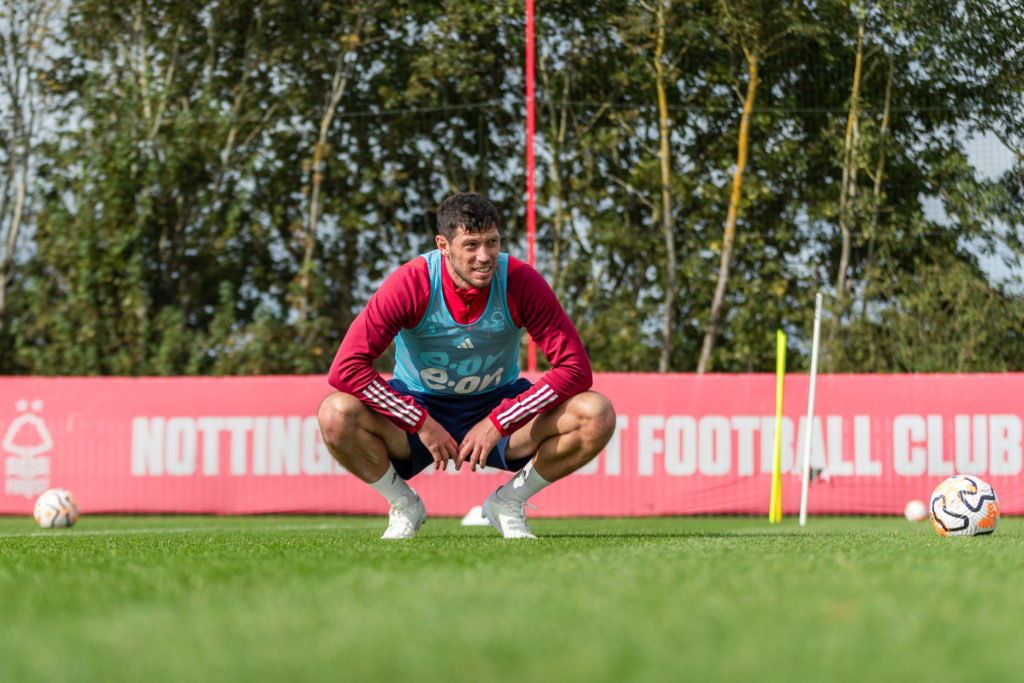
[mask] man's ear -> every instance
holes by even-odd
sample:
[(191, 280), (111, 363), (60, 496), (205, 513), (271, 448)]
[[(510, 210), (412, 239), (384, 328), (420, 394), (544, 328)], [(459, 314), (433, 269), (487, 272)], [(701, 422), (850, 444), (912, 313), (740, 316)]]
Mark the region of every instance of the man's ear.
[(447, 254), (449, 243), (447, 239), (444, 235), (439, 234), (435, 236), (435, 242), (437, 247), (443, 254)]

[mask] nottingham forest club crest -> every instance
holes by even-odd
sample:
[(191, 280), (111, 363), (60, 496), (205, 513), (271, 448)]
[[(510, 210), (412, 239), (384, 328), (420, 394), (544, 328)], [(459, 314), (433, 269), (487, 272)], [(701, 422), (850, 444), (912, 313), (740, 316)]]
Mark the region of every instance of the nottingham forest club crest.
[(19, 399), (16, 403), (16, 409), (19, 414), (14, 418), (5, 431), (0, 445), (4, 453), (4, 470), (5, 474), (4, 491), (6, 495), (20, 495), (31, 499), (49, 488), (50, 458), (43, 455), (52, 449), (53, 443), (47, 426), (38, 413), (42, 411), (42, 401)]

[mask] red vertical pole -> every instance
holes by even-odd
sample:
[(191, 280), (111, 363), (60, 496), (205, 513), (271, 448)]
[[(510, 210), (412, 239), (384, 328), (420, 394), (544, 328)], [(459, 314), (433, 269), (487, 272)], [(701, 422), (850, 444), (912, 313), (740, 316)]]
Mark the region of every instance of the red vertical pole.
[[(526, 165), (527, 199), (526, 217), (528, 248), (528, 263), (536, 268), (535, 251), (536, 218), (535, 195), (535, 162), (534, 143), (535, 121), (534, 80), (534, 23), (533, 19), (534, 9), (533, 0), (526, 0), (525, 33), (526, 50), (525, 59), (526, 103)], [(527, 369), (531, 372), (536, 371), (536, 346), (534, 340), (529, 338), (527, 350)]]

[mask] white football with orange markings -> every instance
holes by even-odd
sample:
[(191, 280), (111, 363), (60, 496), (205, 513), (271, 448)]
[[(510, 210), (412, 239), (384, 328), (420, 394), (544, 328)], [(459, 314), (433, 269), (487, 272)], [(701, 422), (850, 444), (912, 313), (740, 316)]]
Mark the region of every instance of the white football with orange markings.
[(921, 500), (914, 499), (907, 502), (904, 512), (905, 517), (908, 521), (915, 522), (919, 522), (928, 518), (929, 514), (927, 505)]
[(76, 498), (69, 490), (61, 488), (51, 488), (42, 493), (37, 499), (34, 506), (34, 518), (39, 525), (44, 528), (60, 528), (73, 526), (79, 517), (79, 508)]
[(964, 536), (985, 535), (993, 533), (998, 523), (1000, 512), (998, 497), (990, 485), (978, 477), (971, 475), (955, 475), (941, 482), (935, 489), (930, 499), (929, 512), (932, 525), (939, 534), (945, 536)]

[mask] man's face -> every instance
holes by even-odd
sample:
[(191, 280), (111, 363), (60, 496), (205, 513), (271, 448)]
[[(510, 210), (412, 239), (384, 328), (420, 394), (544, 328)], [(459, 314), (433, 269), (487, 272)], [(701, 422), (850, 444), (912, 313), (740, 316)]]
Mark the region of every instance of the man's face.
[(493, 227), (486, 231), (471, 233), (460, 227), (454, 238), (449, 240), (443, 235), (436, 235), (437, 247), (445, 257), (446, 266), (456, 286), (463, 289), (472, 288), (481, 289), (487, 287), (493, 278), (497, 264), (500, 247), (500, 236), (497, 227)]

